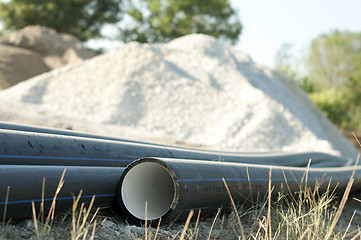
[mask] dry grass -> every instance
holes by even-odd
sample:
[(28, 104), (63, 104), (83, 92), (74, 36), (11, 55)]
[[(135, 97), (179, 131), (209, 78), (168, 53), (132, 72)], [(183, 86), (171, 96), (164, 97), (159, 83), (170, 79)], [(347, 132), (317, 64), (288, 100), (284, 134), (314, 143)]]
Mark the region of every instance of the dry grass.
[[(353, 217), (352, 215), (350, 221), (345, 230), (339, 228), (337, 224), (347, 200), (354, 180), (352, 175), (349, 181), (342, 198), (338, 205), (335, 193), (335, 189), (328, 189), (322, 193), (319, 191), (321, 184), (317, 183), (313, 188), (309, 187), (305, 184), (300, 186), (300, 190), (295, 194), (291, 196), (287, 195), (283, 192), (279, 192), (277, 200), (271, 203), (271, 195), (272, 189), (270, 184), (268, 189), (269, 193), (268, 197), (261, 203), (255, 204), (250, 207), (240, 206), (237, 211), (230, 214), (229, 229), (235, 233), (239, 239), (260, 239), (264, 240), (279, 239), (349, 239), (360, 237), (361, 231), (350, 233), (348, 231), (352, 223)], [(244, 225), (241, 229), (237, 223), (240, 215)]]
[[(72, 225), (70, 233), (72, 240), (77, 240), (81, 238), (86, 239), (89, 233), (89, 229), (93, 229), (90, 239), (94, 239), (94, 235), (96, 227), (96, 222), (95, 217), (98, 209), (89, 221), (90, 212), (95, 199), (93, 196), (87, 209), (83, 202), (79, 209), (79, 202), (81, 198), (82, 190), (77, 197), (73, 197), (72, 216)], [(33, 220), (36, 235), (40, 239), (46, 239), (50, 232), (52, 228), (54, 222), (56, 201), (58, 195), (63, 186), (66, 169), (64, 169), (51, 204), (51, 205), (46, 218), (44, 220), (44, 198), (45, 178), (43, 182), (42, 201), (40, 205), (40, 210), (38, 216), (37, 216), (34, 202), (32, 202)]]
[[(81, 191), (77, 197), (73, 197), (73, 204), (71, 212), (71, 217), (72, 219), (71, 224), (70, 237), (72, 240), (85, 239), (94, 239), (94, 236), (96, 229), (97, 224), (96, 215), (99, 209), (96, 210), (94, 214), (91, 214), (92, 206), (96, 197), (92, 198), (87, 209), (83, 203), (79, 206), (80, 201), (82, 192)], [(44, 206), (44, 197), (45, 179), (43, 179), (42, 189), (42, 199), (38, 213), (37, 214), (34, 202), (31, 203), (32, 207), (33, 216), (32, 220), (34, 228), (35, 239), (39, 239), (43, 240), (51, 238), (51, 233), (55, 219), (55, 210), (57, 197), (64, 184), (64, 177), (67, 169), (64, 169), (55, 192), (54, 196), (47, 214), (45, 213)], [(18, 239), (18, 235), (9, 233), (4, 234), (0, 230), (0, 239)], [(9, 226), (5, 226), (6, 208), (6, 204), (3, 218), (2, 227), (5, 228)], [(91, 235), (89, 238), (89, 230), (92, 229)], [(66, 239), (68, 234), (62, 237)], [(9, 187), (8, 189), (7, 195), (8, 197)], [(88, 218), (92, 215), (91, 219)]]

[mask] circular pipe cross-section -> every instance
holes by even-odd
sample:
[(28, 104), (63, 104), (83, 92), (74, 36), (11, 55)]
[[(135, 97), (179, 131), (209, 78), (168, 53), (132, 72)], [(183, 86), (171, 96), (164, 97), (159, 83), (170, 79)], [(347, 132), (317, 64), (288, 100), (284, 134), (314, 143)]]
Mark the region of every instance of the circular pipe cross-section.
[(134, 216), (142, 220), (152, 220), (160, 218), (168, 212), (174, 202), (175, 196), (175, 182), (170, 171), (159, 163), (149, 162), (144, 162), (146, 163), (136, 165), (127, 172), (122, 182), (121, 189), (121, 195), (125, 208)]

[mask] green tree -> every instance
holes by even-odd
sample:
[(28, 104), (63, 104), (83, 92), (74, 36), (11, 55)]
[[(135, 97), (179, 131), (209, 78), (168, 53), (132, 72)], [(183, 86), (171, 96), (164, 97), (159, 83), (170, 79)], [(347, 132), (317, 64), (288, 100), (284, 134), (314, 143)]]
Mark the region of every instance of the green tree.
[(330, 120), (340, 127), (347, 130), (361, 130), (361, 121), (360, 123), (361, 114), (361, 33), (335, 30), (327, 34), (322, 34), (312, 41), (308, 58), (306, 64), (308, 72), (308, 78), (323, 88), (309, 96), (312, 100)]
[(349, 80), (346, 85), (347, 89), (346, 90), (346, 97), (349, 102), (353, 102), (357, 105), (360, 105), (361, 101), (361, 52), (355, 56), (353, 63), (354, 69), (354, 70)]
[(347, 128), (351, 130), (361, 130), (361, 102), (361, 51), (355, 57), (353, 62), (354, 70), (349, 80), (346, 85), (346, 89), (344, 93), (344, 100), (346, 103), (346, 107), (348, 111), (348, 117)]
[(153, 43), (156, 42), (166, 42), (184, 35), (192, 33), (202, 33), (227, 40), (233, 44), (237, 42), (242, 29), (242, 25), (238, 19), (237, 14), (230, 4), (228, 0), (210, 0), (206, 1), (202, 0), (139, 0), (141, 1), (130, 0), (127, 12), (128, 16), (129, 24), (121, 30), (120, 38), (125, 42), (133, 41)]
[(361, 33), (357, 33), (335, 30), (327, 34), (322, 34), (312, 41), (309, 54), (306, 63), (310, 79), (319, 83), (328, 88), (332, 88), (338, 91), (342, 91), (355, 70), (354, 61), (355, 56), (361, 51)]
[(0, 20), (2, 21), (4, 30), (15, 30), (20, 29), (28, 25), (40, 25), (52, 28), (59, 32), (72, 34), (82, 41), (85, 41), (91, 38), (101, 37), (101, 29), (104, 24), (111, 23), (115, 23), (119, 21), (121, 16), (120, 4), (121, 0), (54, 0), (50, 1), (46, 0), (11, 0), (11, 1), (0, 3)]

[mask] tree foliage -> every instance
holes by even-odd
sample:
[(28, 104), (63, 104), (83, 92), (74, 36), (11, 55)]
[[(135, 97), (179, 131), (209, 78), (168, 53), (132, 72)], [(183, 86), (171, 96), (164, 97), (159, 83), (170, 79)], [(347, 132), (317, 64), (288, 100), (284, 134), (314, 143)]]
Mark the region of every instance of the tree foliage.
[(354, 66), (354, 70), (348, 82), (347, 81), (346, 87), (347, 97), (348, 101), (357, 103), (359, 105), (361, 102), (361, 52), (354, 57), (353, 66)]
[(114, 23), (120, 20), (120, 0), (54, 0), (50, 1), (46, 0), (12, 0), (8, 2), (0, 3), (0, 19), (2, 22), (5, 30), (15, 30), (20, 29), (28, 25), (40, 25), (52, 28), (59, 32), (72, 34), (83, 41), (96, 37), (101, 37), (101, 27), (107, 23)]
[(361, 39), (361, 33), (335, 30), (327, 34), (320, 35), (311, 42), (308, 57), (302, 60), (306, 71), (306, 75), (301, 77), (294, 64), (294, 57), (290, 51), (292, 46), (289, 44), (282, 45), (275, 58), (276, 67), (283, 72), (297, 81), (301, 87), (306, 91), (313, 102), (331, 121), (339, 127), (348, 130), (357, 131), (361, 131)]
[(355, 70), (354, 60), (356, 55), (360, 53), (361, 49), (361, 33), (354, 33), (352, 32), (335, 30), (327, 34), (322, 34), (312, 41), (308, 58), (306, 64), (310, 78), (326, 87), (332, 88), (335, 90), (342, 90), (352, 75)]
[(155, 42), (166, 42), (184, 35), (192, 33), (204, 33), (218, 38), (222, 38), (228, 40), (232, 43), (236, 43), (241, 32), (242, 26), (235, 11), (230, 5), (229, 0), (184, 0), (180, 1), (176, 0), (145, 0), (135, 1), (130, 0), (127, 13), (130, 18), (129, 24), (125, 28), (121, 30), (121, 34), (120, 38), (125, 42), (133, 41), (154, 43)]
[(323, 85), (323, 88), (310, 96), (313, 101), (331, 121), (340, 127), (349, 130), (361, 130), (361, 63), (361, 33), (344, 31), (342, 32), (337, 30), (327, 34), (321, 35), (312, 41), (307, 65), (310, 78), (320, 86)]

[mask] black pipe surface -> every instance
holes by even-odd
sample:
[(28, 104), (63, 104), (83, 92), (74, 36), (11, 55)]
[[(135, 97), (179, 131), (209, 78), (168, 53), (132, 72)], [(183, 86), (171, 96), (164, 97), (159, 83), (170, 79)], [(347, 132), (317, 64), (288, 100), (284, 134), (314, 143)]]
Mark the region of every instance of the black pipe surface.
[[(19, 124), (4, 122), (0, 121), (0, 129), (9, 130), (28, 132), (35, 133), (42, 133), (59, 135), (79, 137), (89, 138), (123, 142), (136, 143), (162, 147), (180, 149), (196, 150), (201, 152), (212, 153), (221, 155), (226, 153), (230, 154), (234, 154), (236, 152), (228, 151), (221, 151), (205, 149), (182, 146), (169, 145), (142, 141), (133, 140), (120, 138), (106, 136), (94, 134), (85, 133), (71, 130), (59, 129), (54, 128), (42, 127), (30, 125)], [(252, 153), (247, 154), (253, 154)], [(258, 153), (253, 153), (256, 154)]]
[(124, 142), (132, 143), (136, 143), (154, 146), (164, 147), (168, 148), (183, 149), (194, 150), (202, 152), (218, 154), (230, 153), (231, 154), (236, 152), (228, 151), (221, 151), (197, 148), (193, 148), (184, 146), (179, 146), (156, 143), (141, 141), (126, 139), (93, 134), (86, 133), (70, 130), (52, 128), (42, 127), (30, 125), (19, 124), (4, 122), (0, 121), (0, 129), (9, 130), (28, 132), (35, 133), (42, 133), (69, 136), (88, 138), (106, 140)]
[(335, 167), (344, 166), (348, 160), (328, 154), (315, 152), (297, 153), (262, 153), (256, 154), (220, 152), (208, 152), (204, 150), (178, 148), (176, 147), (159, 146), (143, 143), (138, 143), (117, 141), (71, 136), (42, 133), (35, 133), (20, 131), (0, 129), (0, 164), (21, 165), (56, 165), (79, 166), (102, 166), (125, 167), (135, 159), (151, 156), (165, 158), (195, 159), (213, 161), (250, 163), (254, 164), (287, 166), (306, 167), (311, 158), (311, 167)]
[(214, 162), (195, 160), (148, 158), (143, 158), (132, 163), (125, 169), (120, 179), (117, 189), (117, 199), (120, 206), (132, 222), (145, 221), (145, 202), (147, 202), (147, 219), (155, 221), (162, 217), (162, 222), (166, 222), (185, 219), (191, 209), (196, 210), (201, 210), (203, 216), (215, 213), (219, 207), (230, 208), (231, 201), (222, 179), (224, 178), (236, 203), (242, 203), (246, 201), (250, 201), (258, 195), (264, 196), (268, 193), (269, 173), (271, 168), (271, 181), (275, 197), (282, 187), (287, 193), (286, 181), (292, 193), (299, 191), (301, 182), (305, 183), (305, 175), (307, 171), (307, 186), (314, 187), (317, 182), (323, 182), (319, 190), (321, 192), (325, 191), (329, 183), (330, 191), (337, 187), (337, 192), (343, 192), (354, 170), (355, 173), (354, 191), (361, 189), (361, 166), (336, 168), (304, 168), (272, 166), (236, 163)]
[[(21, 131), (37, 133), (43, 133), (68, 136), (80, 137), (98, 139), (126, 142), (137, 143), (146, 143), (146, 142), (139, 141), (126, 139), (112, 137), (99, 135), (95, 134), (84, 133), (71, 130), (70, 130), (51, 128), (42, 127), (30, 125), (19, 124), (4, 122), (0, 121), (0, 129), (9, 130)], [(165, 146), (165, 145), (153, 143), (147, 143), (153, 145), (158, 146)]]
[[(41, 127), (37, 126), (4, 122), (0, 121), (0, 129), (30, 132), (35, 133), (42, 133), (86, 138), (95, 139), (115, 141), (123, 143), (135, 143), (148, 146), (155, 146), (162, 147), (166, 149), (181, 150), (186, 150), (199, 153), (213, 154), (213, 157), (218, 157), (218, 159), (212, 158), (211, 160), (218, 160), (233, 162), (243, 162), (241, 161), (233, 161), (228, 158), (222, 159), (223, 155), (240, 157), (240, 155), (254, 157), (254, 161), (258, 162), (257, 158), (261, 155), (261, 158), (267, 157), (268, 160), (270, 160), (270, 164), (277, 165), (306, 167), (310, 159), (312, 159), (311, 165), (321, 167), (321, 166), (334, 167), (342, 166), (350, 162), (346, 159), (323, 153), (317, 152), (300, 152), (296, 153), (274, 152), (257, 153), (253, 152), (246, 153), (242, 152), (242, 154), (230, 151), (222, 151), (188, 147), (184, 146), (177, 146), (146, 142), (126, 139), (79, 132), (75, 131), (52, 128)], [(197, 159), (210, 160), (208, 156), (197, 155)], [(184, 156), (178, 157), (176, 158), (185, 158)], [(157, 156), (160, 157), (170, 157), (168, 156)], [(142, 156), (138, 156), (139, 159)]]
[[(115, 201), (116, 187), (124, 168), (106, 167), (85, 167), (63, 166), (35, 166), (13, 165), (0, 165), (0, 219), (3, 219), (5, 209), (6, 211), (5, 219), (27, 217), (32, 216), (31, 202), (35, 203), (37, 213), (39, 213), (39, 208), (42, 201), (45, 207), (45, 218), (48, 210), (53, 199), (63, 172), (65, 168), (64, 183), (56, 199), (56, 212), (64, 212), (71, 209), (73, 202), (73, 196), (77, 197), (82, 189), (82, 194), (79, 202), (89, 202), (94, 195), (95, 201), (93, 207), (104, 207), (109, 206)], [(43, 179), (45, 179), (45, 184), (43, 190)]]

